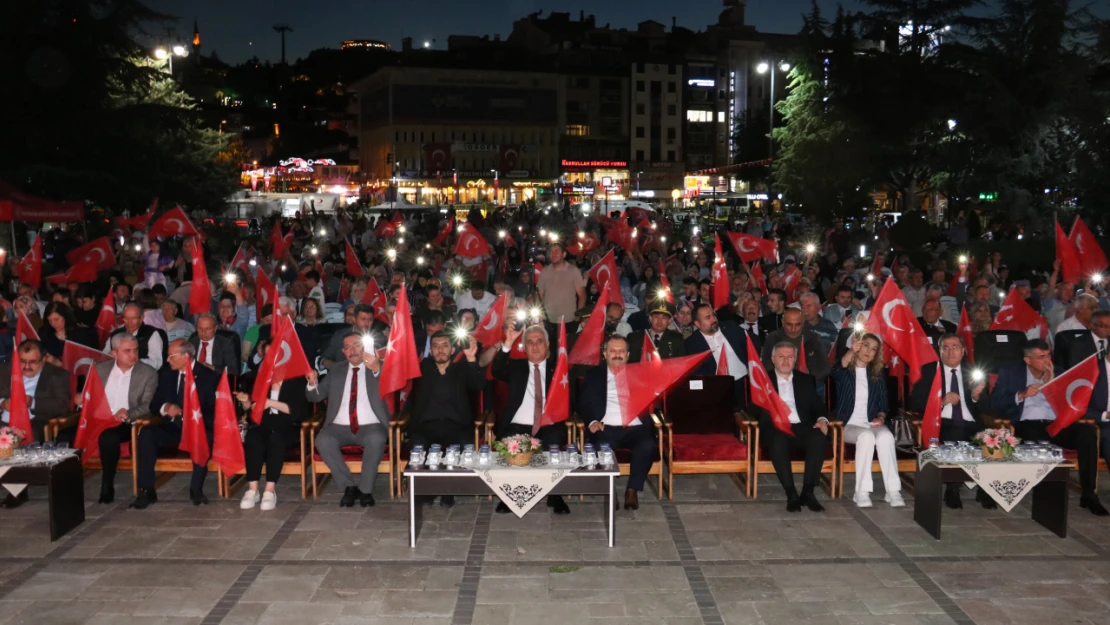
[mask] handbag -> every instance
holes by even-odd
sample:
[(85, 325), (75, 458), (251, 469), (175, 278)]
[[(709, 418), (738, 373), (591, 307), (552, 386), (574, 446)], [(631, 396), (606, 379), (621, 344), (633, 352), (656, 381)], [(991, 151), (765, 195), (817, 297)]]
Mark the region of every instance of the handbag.
[(898, 450), (912, 453), (917, 445), (917, 441), (914, 429), (908, 417), (903, 414), (899, 414), (891, 417), (888, 417), (886, 421), (891, 430), (895, 440), (895, 445)]

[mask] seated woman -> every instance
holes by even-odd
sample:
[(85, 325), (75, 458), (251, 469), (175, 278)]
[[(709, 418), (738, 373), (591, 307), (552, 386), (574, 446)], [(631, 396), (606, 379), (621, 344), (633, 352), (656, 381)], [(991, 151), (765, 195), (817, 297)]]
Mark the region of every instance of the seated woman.
[(324, 313), (318, 301), (313, 298), (308, 298), (304, 300), (301, 311), (301, 315), (297, 318), (297, 322), (301, 323), (307, 326), (313, 326), (324, 323)]
[(893, 507), (903, 507), (905, 503), (900, 493), (901, 484), (897, 464), (895, 441), (892, 431), (885, 424), (888, 405), (886, 381), (883, 369), (881, 338), (868, 333), (854, 339), (850, 350), (833, 367), (830, 373), (835, 385), (836, 399), (833, 416), (844, 423), (844, 441), (855, 445), (855, 464), (856, 476), (854, 502), (861, 508), (873, 506), (869, 495), (873, 490), (871, 469), (874, 456), (878, 457), (885, 487), (885, 501)]
[[(260, 509), (266, 512), (276, 507), (276, 483), (280, 477), (287, 450), (299, 441), (299, 431), (300, 423), (308, 413), (305, 377), (297, 377), (273, 384), (270, 389), (260, 425), (256, 425), (248, 418), (248, 427), (244, 441), (246, 472), (248, 487), (240, 503), (240, 509), (251, 509), (261, 501)], [(240, 392), (235, 394), (242, 407), (249, 413), (253, 404), (248, 393)], [(266, 470), (266, 483), (264, 493), (258, 492), (263, 465)], [(265, 355), (267, 345), (264, 341), (260, 346), (261, 354)]]
[(181, 318), (182, 314), (181, 305), (175, 301), (171, 300), (167, 300), (161, 304), (161, 310), (168, 338), (170, 342), (180, 339), (188, 339), (195, 332), (195, 327), (190, 323)]
[(46, 323), (40, 331), (40, 336), (45, 358), (48, 363), (60, 367), (64, 366), (62, 361), (66, 340), (99, 350), (98, 338), (94, 330), (77, 326), (72, 310), (67, 304), (53, 301), (46, 305), (45, 314)]

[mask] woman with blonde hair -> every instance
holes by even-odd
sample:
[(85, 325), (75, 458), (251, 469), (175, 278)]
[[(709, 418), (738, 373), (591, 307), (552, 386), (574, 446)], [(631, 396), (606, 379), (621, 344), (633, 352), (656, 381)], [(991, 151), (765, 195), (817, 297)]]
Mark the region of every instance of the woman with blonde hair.
[(887, 390), (882, 353), (882, 343), (879, 337), (870, 333), (854, 336), (851, 347), (829, 372), (835, 384), (836, 402), (833, 413), (844, 425), (844, 441), (855, 445), (855, 489), (854, 502), (861, 508), (872, 506), (870, 495), (873, 490), (871, 467), (873, 459), (877, 456), (885, 485), (885, 500), (892, 507), (903, 507), (905, 503), (900, 493), (901, 484), (897, 464), (895, 439), (892, 432), (886, 425), (888, 406)]

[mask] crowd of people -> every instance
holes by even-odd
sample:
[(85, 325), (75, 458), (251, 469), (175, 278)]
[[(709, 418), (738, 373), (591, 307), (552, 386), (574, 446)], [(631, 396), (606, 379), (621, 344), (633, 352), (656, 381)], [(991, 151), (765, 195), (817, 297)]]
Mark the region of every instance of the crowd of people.
[[(136, 421), (145, 421), (134, 452), (139, 491), (131, 506), (139, 510), (156, 503), (155, 464), (160, 449), (181, 443), (185, 369), (191, 368), (209, 438), (213, 430), (216, 386), (226, 370), (243, 418), (247, 487), (239, 506), (272, 511), (287, 451), (299, 444), (299, 426), (321, 405), (322, 424), (314, 446), (343, 491), (340, 506), (373, 506), (378, 467), (389, 440), (388, 423), (403, 410), (410, 415), (405, 434), (412, 444), (462, 444), (472, 440), (478, 410), (492, 411), (496, 437), (528, 433), (550, 446), (569, 443), (564, 424), (538, 426), (556, 369), (558, 325), (564, 324), (571, 350), (594, 314), (605, 318), (590, 360), (572, 364), (571, 411), (581, 419), (588, 441), (629, 450), (630, 467), (623, 505), (634, 510), (660, 443), (646, 414), (622, 420), (617, 375), (629, 363), (711, 352), (694, 374), (733, 376), (736, 407), (756, 420), (791, 511), (824, 509), (815, 495), (832, 423), (838, 422), (856, 457), (854, 504), (872, 507), (872, 459), (879, 462), (886, 505), (904, 507), (891, 418), (906, 411), (925, 412), (934, 376), (942, 374), (941, 440), (967, 441), (997, 418), (1011, 420), (1018, 436), (1076, 450), (1084, 509), (1107, 516), (1095, 490), (1099, 429), (1106, 427), (1110, 308), (1099, 283), (1077, 285), (1062, 278), (1060, 261), (1043, 274), (1012, 275), (998, 251), (978, 260), (946, 251), (897, 251), (883, 228), (865, 234), (872, 256), (852, 256), (857, 236), (840, 221), (808, 240), (800, 229), (762, 214), (703, 222), (629, 210), (607, 215), (524, 207), (456, 216), (440, 211), (367, 217), (343, 211), (270, 220), (264, 236), (246, 240), (238, 250), (204, 249), (209, 285), (208, 309), (192, 315), (194, 252), (180, 237), (155, 238), (125, 227), (107, 237), (116, 261), (90, 281), (32, 285), (24, 279), (6, 301), (8, 331), (0, 334), (0, 354), (17, 354), (18, 361), (0, 365), (0, 418), (9, 421), (10, 366), (21, 367), (36, 441), (46, 436), (46, 424), (82, 404), (81, 392), (72, 398), (67, 346), (74, 343), (107, 355), (95, 368), (118, 424), (98, 437), (102, 503), (112, 502), (120, 451)], [(911, 386), (879, 335), (862, 329), (886, 283), (896, 284), (941, 363), (924, 367)], [(975, 337), (995, 329), (1012, 291), (1038, 315), (1019, 359), (999, 368), (993, 385), (970, 376)], [(1074, 423), (1052, 437), (1047, 428), (1057, 416), (1039, 389), (1061, 371), (1094, 354), (1102, 364), (1087, 414), (1097, 424)], [(312, 372), (273, 383), (262, 400), (252, 387), (275, 340), (270, 331), (277, 315), (290, 320)], [(378, 388), (383, 367), (389, 368), (397, 323), (410, 324), (421, 375), (403, 397), (383, 397)], [(751, 379), (758, 364), (789, 410), (788, 425), (776, 424), (768, 408), (752, 402)], [(58, 269), (86, 242), (54, 236), (45, 249)], [(195, 505), (207, 503), (204, 466), (197, 464), (189, 484)], [(731, 232), (775, 245), (753, 260)], [(800, 493), (791, 471), (792, 447), (804, 453), (805, 467)], [(362, 447), (361, 473), (350, 471), (343, 448)], [(480, 343), (473, 335), (487, 322), (500, 328), (498, 340)], [(948, 507), (961, 508), (960, 486), (952, 484), (944, 495)], [(547, 505), (557, 514), (570, 514), (568, 502), (551, 495)], [(481, 239), (477, 254), (459, 242), (472, 235)], [(38, 339), (19, 335), (23, 321), (37, 331)], [(402, 295), (412, 319), (395, 316)], [(244, 417), (261, 401), (260, 423)], [(980, 493), (975, 497), (986, 508), (995, 503)], [(74, 427), (58, 434), (73, 443)], [(504, 300), (501, 318), (489, 315)]]

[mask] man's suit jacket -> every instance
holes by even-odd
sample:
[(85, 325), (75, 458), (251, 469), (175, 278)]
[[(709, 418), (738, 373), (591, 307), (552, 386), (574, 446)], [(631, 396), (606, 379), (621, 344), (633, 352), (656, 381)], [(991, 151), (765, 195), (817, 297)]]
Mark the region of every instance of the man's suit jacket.
[[(327, 375), (320, 379), (316, 388), (306, 390), (308, 402), (317, 402), (327, 400), (327, 410), (325, 426), (333, 423), (343, 400), (343, 394), (347, 379), (350, 375), (350, 363), (345, 360), (330, 368)], [(387, 428), (391, 417), (384, 400), (380, 397), (379, 386), (379, 378), (370, 372), (369, 368), (363, 365), (362, 387), (367, 394), (371, 408), (380, 423)]]
[[(491, 365), (491, 373), (494, 378), (508, 384), (508, 396), (504, 411), (498, 416), (497, 425), (499, 431), (511, 423), (513, 418), (520, 407), (525, 397), (528, 385), (532, 383), (532, 364), (526, 359), (514, 359), (507, 353), (499, 349)], [(544, 395), (545, 402), (552, 384), (552, 380), (557, 361), (557, 355), (551, 354), (545, 364)], [(575, 385), (572, 380), (568, 380), (571, 396), (570, 406), (574, 406)]]
[[(806, 364), (810, 374), (814, 376), (818, 383), (822, 383), (829, 375), (831, 366), (828, 361), (828, 347), (818, 334), (807, 328), (803, 330), (802, 339), (804, 343)], [(774, 368), (771, 358), (775, 345), (781, 342), (794, 342), (786, 335), (785, 330), (781, 329), (766, 335), (761, 353), (761, 359), (767, 372)], [(795, 371), (800, 366), (801, 356), (799, 355)]]
[[(184, 408), (184, 386), (183, 379), (179, 390), (179, 377), (181, 373), (170, 368), (165, 366), (158, 374), (157, 386), (149, 408), (152, 415), (161, 415), (163, 405), (172, 404)], [(215, 397), (221, 374), (217, 374), (197, 361), (193, 366), (193, 373), (203, 418), (207, 425), (214, 423)]]
[[(908, 409), (923, 415), (929, 398), (929, 394), (937, 371), (937, 366), (934, 362), (920, 367), (921, 377), (912, 389), (908, 404)], [(987, 381), (975, 382), (971, 379), (972, 368), (965, 363), (961, 363), (961, 374), (964, 391), (963, 401), (974, 420), (982, 425), (982, 410), (989, 405), (988, 387), (985, 387), (977, 402), (972, 399), (972, 390), (979, 384), (983, 384)], [(941, 390), (942, 396), (950, 391), (951, 379), (948, 375), (942, 379)], [(941, 364), (941, 375), (944, 376), (945, 366)]]
[[(748, 360), (746, 335), (736, 323), (730, 321), (720, 322), (720, 331), (740, 360), (746, 367)], [(709, 351), (709, 345), (700, 331), (696, 329), (684, 342), (685, 355), (692, 355)], [(717, 367), (715, 356), (705, 360), (693, 371), (691, 375), (715, 375)]]
[[(1024, 402), (1016, 402), (1016, 396), (1028, 386), (1027, 380), (1028, 368), (1024, 363), (1016, 363), (1006, 365), (999, 369), (999, 376), (991, 395), (991, 405), (998, 414), (999, 418), (1015, 421), (1020, 420)], [(1062, 371), (1058, 366), (1054, 374), (1059, 375)]]
[[(31, 411), (34, 415), (34, 420), (44, 422), (60, 416), (70, 410), (70, 402), (69, 373), (63, 369), (50, 364), (46, 363), (42, 369), (33, 399), (33, 405)], [(0, 399), (9, 399), (11, 395), (11, 372), (12, 362), (0, 363)]]
[[(607, 407), (608, 379), (608, 365), (604, 362), (590, 369), (585, 376), (578, 397), (577, 408), (584, 422), (587, 426), (593, 422), (603, 420)], [(646, 425), (650, 424), (650, 417), (645, 415), (650, 411), (650, 407), (637, 416), (641, 419), (641, 424)]]
[[(670, 330), (665, 330), (662, 334), (656, 348), (663, 359), (685, 356), (684, 339), (680, 333)], [(629, 363), (635, 363), (641, 361), (644, 342), (644, 337), (651, 330), (638, 330), (629, 334), (627, 338), (629, 345)]]
[[(128, 397), (128, 421), (150, 417), (150, 405), (156, 391), (158, 380), (158, 371), (143, 362), (138, 362), (133, 368), (131, 375)], [(115, 359), (94, 364), (102, 384), (106, 387), (110, 375), (115, 364)]]
[(1108, 405), (1108, 394), (1107, 379), (1105, 361), (1100, 359), (1099, 364), (1098, 375), (1087, 409), (1086, 414), (1084, 418), (1094, 420), (1100, 425), (1105, 425), (1109, 423), (1103, 421), (1103, 416), (1110, 408)]
[[(1090, 330), (1079, 330), (1077, 331), (1066, 331), (1057, 333), (1054, 338), (1054, 362), (1067, 369), (1076, 365), (1083, 360), (1097, 352), (1096, 340)], [(1106, 339), (1109, 347), (1110, 339)]]
[(760, 336), (765, 337), (782, 327), (782, 322), (783, 314), (769, 313), (760, 317), (758, 323)]
[[(815, 377), (795, 370), (792, 377), (792, 385), (796, 407), (801, 423), (811, 426), (815, 424), (820, 417), (827, 417), (825, 403), (817, 393)], [(748, 409), (761, 421), (771, 416), (766, 410), (752, 403)], [(773, 368), (767, 371), (777, 393), (781, 380)]]
[(957, 326), (949, 321), (942, 319), (937, 320), (942, 324), (944, 329), (942, 330), (934, 325), (928, 325), (923, 317), (916, 318), (935, 349), (939, 351), (939, 339), (941, 335), (945, 333), (954, 335), (957, 331)]
[[(230, 339), (217, 333), (214, 337), (211, 345), (212, 353), (210, 354), (212, 363), (216, 373), (220, 374), (226, 368), (229, 376), (234, 377), (240, 375), (241, 367), (239, 354), (240, 348)], [(199, 336), (195, 331), (188, 340), (197, 350), (197, 358), (200, 358), (200, 341)]]

